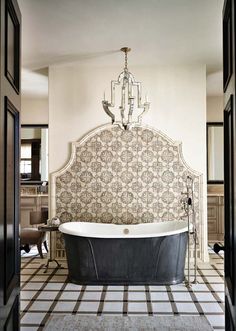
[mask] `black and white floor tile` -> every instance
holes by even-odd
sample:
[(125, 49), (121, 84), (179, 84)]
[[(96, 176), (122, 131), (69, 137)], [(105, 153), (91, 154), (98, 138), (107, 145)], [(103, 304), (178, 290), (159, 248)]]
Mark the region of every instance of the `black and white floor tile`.
[(224, 281), (223, 277), (224, 263), (222, 254), (215, 254), (209, 247), (210, 257), (210, 262), (206, 264), (199, 263), (197, 272), (198, 280), (198, 284), (194, 284), (190, 289), (186, 288), (183, 284), (171, 286), (83, 286), (72, 284), (67, 282), (67, 268), (65, 264), (63, 269), (54, 268), (53, 262), (45, 274), (44, 264), (47, 258), (42, 259), (35, 255), (36, 251), (31, 250), (30, 254), (25, 254), (22, 256), (21, 271), (21, 331), (42, 331), (51, 314), (79, 314), (102, 315), (102, 314), (119, 315), (205, 315), (208, 320), (215, 330), (224, 331)]

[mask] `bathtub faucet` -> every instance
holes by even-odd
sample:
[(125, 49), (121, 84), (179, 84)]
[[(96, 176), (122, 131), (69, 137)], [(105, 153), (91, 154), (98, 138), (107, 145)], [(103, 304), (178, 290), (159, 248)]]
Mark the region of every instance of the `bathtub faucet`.
[(186, 280), (186, 285), (187, 287), (191, 287), (190, 276), (190, 235), (193, 235), (194, 247), (194, 278), (193, 283), (196, 284), (197, 282), (197, 239), (196, 222), (195, 218), (194, 201), (194, 180), (189, 174), (186, 178), (186, 192), (182, 192), (181, 195), (182, 195), (181, 202), (187, 218), (188, 224), (188, 276)]
[[(193, 178), (188, 175), (186, 179), (186, 190), (185, 192), (181, 192), (182, 197), (181, 199), (181, 203), (186, 214), (186, 216), (189, 216), (190, 212), (192, 215), (194, 212), (194, 182)], [(192, 227), (195, 227), (195, 219), (193, 219), (192, 222)]]

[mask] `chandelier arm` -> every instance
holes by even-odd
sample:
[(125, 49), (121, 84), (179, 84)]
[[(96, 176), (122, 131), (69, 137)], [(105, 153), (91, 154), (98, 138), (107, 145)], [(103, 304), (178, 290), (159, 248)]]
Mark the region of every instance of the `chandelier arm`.
[(120, 111), (122, 124), (125, 124), (125, 121), (124, 110), (121, 106), (120, 109)]
[(144, 108), (142, 112), (138, 117), (138, 123), (141, 123), (142, 117), (149, 109), (150, 103), (145, 103), (144, 106)]
[(113, 108), (115, 105), (115, 87), (116, 85), (120, 85), (120, 82), (118, 81), (112, 80), (111, 83), (111, 102), (110, 104)]
[(115, 116), (109, 109), (109, 104), (108, 102), (104, 100), (103, 102), (102, 100), (103, 108), (104, 110), (109, 117), (111, 117), (112, 121), (112, 125), (115, 121)]
[(132, 118), (134, 107), (134, 103), (133, 105), (134, 98), (130, 98), (129, 100), (130, 104), (128, 116), (128, 123), (132, 123)]
[(141, 91), (142, 93), (141, 88), (141, 83), (140, 82), (136, 82), (137, 84), (137, 92), (138, 104), (138, 108), (142, 107), (141, 98)]

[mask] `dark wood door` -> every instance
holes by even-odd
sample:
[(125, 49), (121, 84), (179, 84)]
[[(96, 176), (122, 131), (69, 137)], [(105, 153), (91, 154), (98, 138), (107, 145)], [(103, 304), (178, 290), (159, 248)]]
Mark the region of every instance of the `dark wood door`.
[(21, 18), (18, 3), (14, 0), (1, 0), (1, 11), (0, 15), (1, 31), (1, 35), (0, 39), (1, 43), (0, 82), (0, 330), (9, 331), (15, 331), (19, 330), (19, 295), (20, 273), (19, 231), (19, 136), (20, 92), (20, 28)]
[(235, 31), (235, 0), (225, 0), (223, 12), (223, 68), (224, 96), (224, 167), (225, 195), (225, 325), (225, 329), (228, 331), (236, 330), (236, 278), (236, 218), (236, 205), (235, 201), (236, 197), (236, 154), (235, 150), (236, 146), (236, 127), (235, 104)]

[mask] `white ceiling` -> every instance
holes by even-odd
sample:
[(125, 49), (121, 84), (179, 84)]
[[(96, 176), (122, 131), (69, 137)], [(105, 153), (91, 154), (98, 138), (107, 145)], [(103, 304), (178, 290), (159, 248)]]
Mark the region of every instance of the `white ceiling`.
[(30, 70), (37, 70), (53, 64), (66, 64), (72, 62), (78, 62), (82, 64), (99, 65), (123, 64), (123, 59), (119, 53), (119, 49), (123, 46), (128, 46), (132, 48), (132, 52), (129, 57), (131, 65), (165, 65), (206, 63), (208, 74), (222, 69), (222, 43), (221, 20), (223, 4), (223, 0), (104, 0), (18, 0), (22, 14), (22, 55), (23, 67)]

